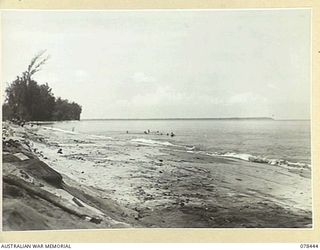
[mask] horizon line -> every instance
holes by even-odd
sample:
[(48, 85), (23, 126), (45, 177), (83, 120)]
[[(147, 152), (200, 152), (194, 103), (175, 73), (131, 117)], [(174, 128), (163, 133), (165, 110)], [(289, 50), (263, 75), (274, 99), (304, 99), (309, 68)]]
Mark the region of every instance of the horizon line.
[(274, 120), (274, 118), (270, 117), (176, 117), (158, 118), (153, 117), (149, 118), (89, 118), (79, 119), (82, 120), (212, 120), (231, 119), (261, 119)]
[(310, 118), (292, 119), (294, 118), (281, 119), (277, 119), (270, 117), (172, 117), (170, 118), (84, 118), (79, 120), (83, 121), (106, 120), (264, 120), (283, 121), (306, 121), (311, 120)]

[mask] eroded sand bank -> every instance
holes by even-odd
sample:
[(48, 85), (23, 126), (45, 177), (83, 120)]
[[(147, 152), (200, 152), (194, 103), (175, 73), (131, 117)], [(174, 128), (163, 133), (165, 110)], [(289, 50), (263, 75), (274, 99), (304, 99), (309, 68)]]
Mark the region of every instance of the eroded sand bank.
[[(4, 211), (4, 230), (100, 228), (133, 227), (190, 227), (230, 228), (249, 227), (274, 228), (312, 227), (311, 201), (311, 173), (309, 168), (290, 168), (266, 164), (243, 161), (224, 157), (203, 155), (166, 144), (146, 144), (138, 141), (68, 133), (43, 127), (29, 126), (23, 128), (7, 124), (3, 124), (7, 135), (3, 141)], [(41, 175), (37, 175), (37, 168), (44, 169)], [(56, 176), (53, 180), (47, 176)], [(25, 214), (26, 209), (31, 212)]]

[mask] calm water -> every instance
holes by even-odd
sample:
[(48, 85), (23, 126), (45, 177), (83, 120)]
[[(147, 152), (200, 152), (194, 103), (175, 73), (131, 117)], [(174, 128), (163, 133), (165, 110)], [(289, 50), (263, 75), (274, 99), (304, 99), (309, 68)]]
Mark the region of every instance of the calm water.
[[(151, 144), (164, 143), (170, 142), (175, 145), (186, 146), (186, 149), (198, 150), (210, 153), (218, 153), (249, 154), (255, 156), (264, 157), (270, 159), (280, 159), (295, 162), (310, 164), (311, 158), (311, 152), (310, 121), (284, 121), (262, 120), (102, 120), (88, 121), (57, 122), (49, 126), (54, 128), (86, 134), (109, 136), (115, 139), (127, 140), (129, 141), (136, 140)], [(170, 132), (174, 132), (176, 136), (172, 137), (165, 135)], [(149, 134), (142, 133), (148, 129), (152, 132)], [(159, 130), (159, 134), (155, 133)]]

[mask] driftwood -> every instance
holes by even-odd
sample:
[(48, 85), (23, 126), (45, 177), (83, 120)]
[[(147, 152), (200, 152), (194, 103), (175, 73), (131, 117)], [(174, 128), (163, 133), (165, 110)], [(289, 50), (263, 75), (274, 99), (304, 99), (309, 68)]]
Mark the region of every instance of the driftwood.
[(42, 180), (51, 185), (57, 188), (62, 188), (63, 182), (61, 174), (54, 170), (45, 163), (37, 159), (30, 159), (22, 162), (18, 162), (16, 166), (20, 169), (24, 170), (24, 171), (37, 179), (38, 179)]
[(80, 207), (84, 207), (84, 206), (79, 200), (74, 197), (73, 197), (72, 201), (73, 201)]
[(39, 187), (34, 187), (30, 184), (19, 178), (13, 175), (3, 175), (3, 180), (5, 183), (19, 187), (23, 189), (27, 192), (31, 194), (39, 197), (62, 209), (63, 210), (78, 217), (82, 219), (90, 219), (90, 221), (93, 219), (100, 220), (101, 222), (101, 219), (95, 218), (93, 216), (86, 214), (80, 212), (68, 205), (63, 203), (58, 197), (53, 195), (47, 191), (42, 189), (37, 188)]

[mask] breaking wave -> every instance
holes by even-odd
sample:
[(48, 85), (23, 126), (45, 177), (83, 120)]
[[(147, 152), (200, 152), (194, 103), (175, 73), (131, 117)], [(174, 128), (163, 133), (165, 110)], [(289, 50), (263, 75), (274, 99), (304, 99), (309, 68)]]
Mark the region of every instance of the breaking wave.
[[(298, 162), (292, 162), (287, 160), (281, 159), (272, 159), (260, 156), (256, 156), (251, 154), (246, 153), (224, 152), (216, 152), (214, 153), (200, 150), (194, 146), (188, 145), (182, 147), (185, 149), (181, 151), (184, 151), (191, 153), (200, 154), (217, 157), (231, 158), (245, 161), (273, 165), (290, 168), (310, 168), (311, 166), (310, 164)], [(159, 141), (148, 139), (138, 138), (140, 139), (133, 139), (130, 141), (145, 145), (158, 145), (171, 146), (180, 148), (183, 146), (176, 145), (170, 142), (166, 141)], [(182, 149), (178, 149), (179, 152)]]
[(58, 128), (48, 127), (42, 126), (43, 129), (51, 130), (54, 131), (64, 133), (78, 135), (80, 135), (88, 137), (92, 139), (104, 139), (102, 140), (106, 139), (109, 140), (113, 139), (112, 137), (101, 135), (89, 134), (85, 134), (73, 131), (60, 129)]
[(135, 142), (140, 144), (153, 145), (160, 145), (169, 146), (173, 146), (175, 145), (167, 141), (159, 141), (148, 139), (138, 138), (140, 139), (133, 139), (130, 141)]
[(57, 128), (42, 126), (43, 129), (45, 129), (59, 132), (71, 134), (80, 134), (78, 133), (73, 131), (67, 130), (65, 130)]
[[(218, 157), (231, 158), (245, 161), (265, 164), (274, 165), (290, 168), (310, 168), (311, 166), (310, 164), (298, 162), (292, 162), (288, 160), (282, 159), (272, 159), (261, 156), (257, 156), (247, 153), (223, 152), (214, 152), (214, 153), (203, 150), (195, 146), (191, 145), (180, 145), (174, 144), (168, 141), (155, 140), (142, 138), (137, 138), (135, 139), (131, 139), (131, 142), (140, 144), (141, 145), (148, 145), (167, 146), (174, 147), (174, 148), (185, 152), (210, 156)], [(74, 131), (59, 129), (60, 128), (45, 127), (43, 126), (44, 129), (71, 134), (80, 134)], [(97, 139), (107, 139), (109, 140), (113, 138), (101, 135), (89, 135)]]
[(309, 164), (297, 162), (291, 162), (287, 160), (279, 159), (271, 159), (259, 156), (255, 156), (250, 154), (242, 153), (232, 153), (234, 152), (220, 153), (217, 152), (210, 155), (214, 156), (218, 156), (238, 159), (251, 162), (261, 163), (280, 166), (286, 167), (301, 168), (308, 168), (312, 167)]

